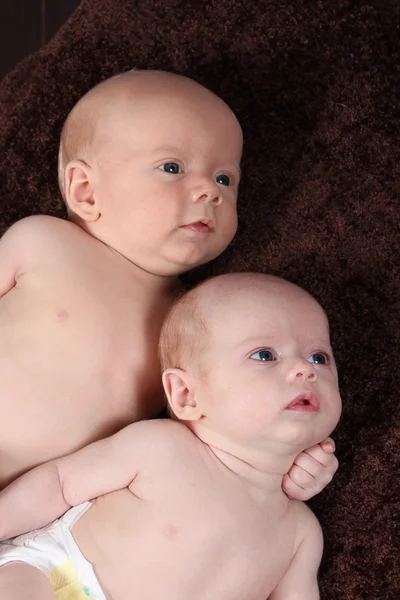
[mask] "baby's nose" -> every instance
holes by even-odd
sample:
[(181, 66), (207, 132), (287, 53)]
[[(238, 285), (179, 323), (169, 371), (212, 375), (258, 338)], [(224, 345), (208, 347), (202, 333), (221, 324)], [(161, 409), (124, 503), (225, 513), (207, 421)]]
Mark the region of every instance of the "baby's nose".
[(299, 370), (296, 375), (297, 380), (298, 379), (302, 379), (303, 377), (310, 381), (314, 381), (317, 379), (316, 375), (317, 374), (313, 371), (309, 373), (305, 372), (305, 370)]
[(218, 206), (221, 204), (223, 199), (218, 186), (215, 182), (209, 181), (210, 182), (205, 182), (196, 186), (192, 189), (192, 200), (194, 203), (203, 202), (206, 204), (212, 204)]
[(302, 360), (301, 362), (294, 365), (292, 372), (293, 377), (298, 380), (316, 381), (317, 375), (313, 364), (306, 360)]

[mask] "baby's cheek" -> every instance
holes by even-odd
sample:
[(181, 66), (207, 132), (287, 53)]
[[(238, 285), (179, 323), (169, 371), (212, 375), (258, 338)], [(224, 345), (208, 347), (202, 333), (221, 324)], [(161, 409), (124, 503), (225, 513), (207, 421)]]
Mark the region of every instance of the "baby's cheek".
[(225, 217), (225, 220), (222, 220), (222, 226), (221, 243), (225, 248), (231, 243), (235, 236), (237, 232), (238, 224), (236, 213), (227, 217)]

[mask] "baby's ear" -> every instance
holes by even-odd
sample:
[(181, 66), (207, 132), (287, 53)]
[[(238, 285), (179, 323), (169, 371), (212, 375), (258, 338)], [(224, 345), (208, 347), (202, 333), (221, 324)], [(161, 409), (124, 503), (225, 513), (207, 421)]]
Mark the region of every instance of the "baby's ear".
[(92, 169), (88, 164), (81, 160), (74, 160), (67, 164), (64, 175), (65, 179), (65, 197), (66, 203), (70, 211), (86, 222), (94, 222), (102, 215), (95, 198), (93, 182), (93, 173)]
[(170, 368), (164, 371), (162, 378), (164, 389), (171, 408), (174, 413), (179, 420), (196, 421), (202, 417), (202, 413), (195, 397), (195, 390), (194, 381), (187, 372), (181, 369)]

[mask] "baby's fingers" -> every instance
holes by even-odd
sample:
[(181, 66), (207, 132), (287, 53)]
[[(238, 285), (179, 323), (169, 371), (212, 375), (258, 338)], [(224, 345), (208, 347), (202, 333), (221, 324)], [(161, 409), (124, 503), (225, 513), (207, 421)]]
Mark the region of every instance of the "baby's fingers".
[[(297, 500), (305, 501), (311, 498), (315, 494), (310, 488), (304, 489), (297, 481), (303, 482), (305, 485), (305, 481), (300, 469), (293, 467), (288, 474), (284, 475), (282, 482), (282, 488), (285, 493), (291, 498)], [(297, 469), (299, 471), (296, 473)]]
[[(305, 468), (301, 465), (293, 464), (288, 473), (288, 474), (292, 481), (300, 487), (307, 490), (314, 487), (315, 483), (315, 477), (312, 471), (312, 467)], [(306, 464), (306, 461), (300, 461), (301, 463)]]
[(339, 463), (336, 457), (333, 453), (327, 453), (319, 444), (306, 450), (297, 456), (294, 463), (300, 465), (306, 468), (306, 462), (305, 464), (306, 457), (308, 457), (307, 464), (309, 465), (314, 464), (314, 467), (320, 467), (329, 469), (332, 473), (332, 476), (336, 472)]
[(335, 451), (335, 443), (333, 439), (329, 437), (327, 438), (318, 445), (327, 453), (334, 453)]
[[(338, 462), (334, 455), (325, 455), (328, 457), (323, 465), (316, 457), (304, 452), (296, 457), (295, 462), (291, 469), (289, 471), (290, 476), (296, 480), (294, 481), (303, 487), (311, 490), (315, 494), (322, 490), (332, 479), (334, 474), (337, 470)], [(319, 458), (319, 454), (316, 451), (316, 453)]]

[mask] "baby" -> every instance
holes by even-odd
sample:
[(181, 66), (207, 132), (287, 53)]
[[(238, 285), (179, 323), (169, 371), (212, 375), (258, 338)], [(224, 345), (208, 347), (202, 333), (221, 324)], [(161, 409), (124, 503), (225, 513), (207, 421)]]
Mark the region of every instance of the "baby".
[(2, 382), (0, 436), (0, 488), (28, 469), (47, 460), (75, 451), (92, 441), (110, 435), (133, 421), (157, 415), (165, 405), (157, 353), (160, 325), (179, 288), (179, 275), (218, 256), (232, 240), (237, 228), (236, 202), (240, 175), (242, 132), (236, 117), (222, 100), (192, 80), (166, 72), (130, 72), (103, 82), (84, 96), (70, 113), (62, 132), (59, 172), (60, 185), (68, 211), (69, 221), (46, 216), (35, 216), (21, 220), (7, 231), (0, 242), (0, 329), (1, 333), (0, 378)]
[[(60, 187), (68, 210), (69, 221), (46, 216), (29, 217), (13, 225), (0, 241), (0, 329), (1, 333), (0, 376), (2, 384), (0, 434), (0, 489), (25, 471), (48, 460), (76, 451), (89, 443), (112, 434), (132, 422), (157, 415), (164, 406), (157, 350), (161, 322), (180, 288), (179, 275), (218, 256), (232, 240), (237, 228), (236, 206), (242, 148), (242, 132), (236, 117), (222, 100), (196, 82), (174, 74), (155, 71), (137, 71), (110, 78), (87, 93), (70, 112), (62, 131), (59, 160)], [(320, 491), (336, 471), (337, 463), (329, 443), (299, 456), (284, 482), (285, 490), (298, 499), (306, 499)]]
[(319, 598), (317, 575), (323, 544), (321, 530), (316, 518), (304, 504), (289, 499), (281, 487), (282, 478), (299, 452), (323, 440), (337, 424), (341, 410), (336, 367), (331, 350), (327, 318), (321, 307), (310, 295), (293, 284), (271, 276), (250, 273), (223, 275), (207, 281), (182, 297), (171, 310), (162, 329), (160, 347), (164, 389), (175, 420), (142, 421), (129, 426), (113, 436), (94, 443), (76, 453), (44, 464), (18, 479), (0, 494), (0, 540), (46, 524), (68, 510), (63, 517), (49, 526), (0, 546), (0, 596), (2, 600), (72, 598), (127, 600), (134, 598), (177, 600), (315, 600)]

